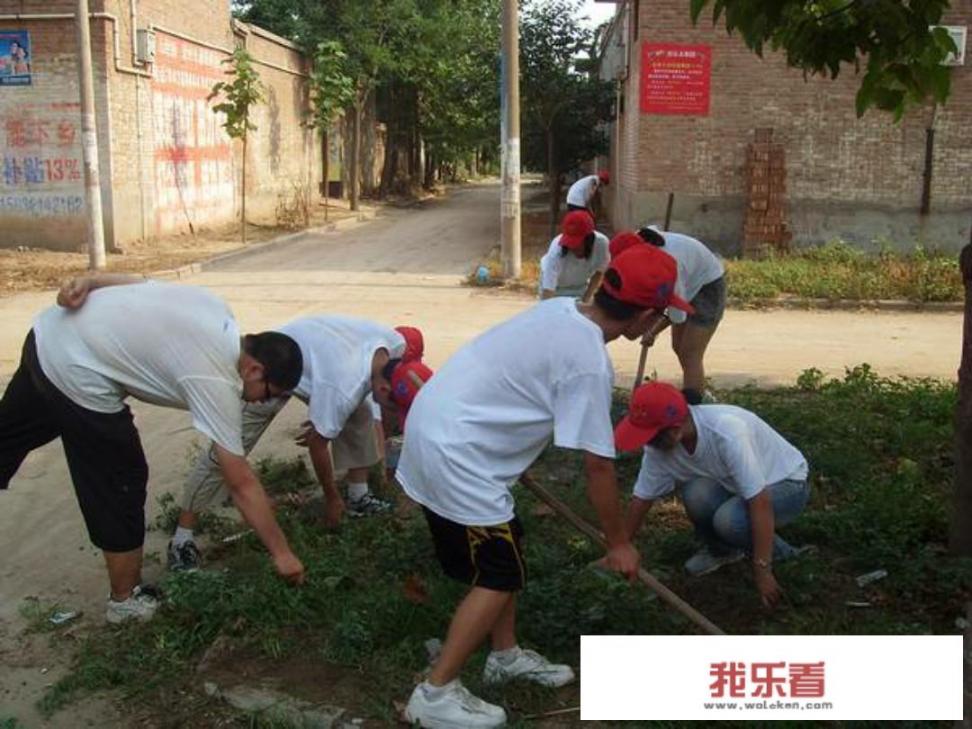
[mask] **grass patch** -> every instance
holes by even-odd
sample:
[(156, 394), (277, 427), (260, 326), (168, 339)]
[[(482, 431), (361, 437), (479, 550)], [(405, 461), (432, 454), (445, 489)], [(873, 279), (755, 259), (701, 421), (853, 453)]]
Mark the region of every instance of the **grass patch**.
[[(762, 415), (805, 453), (812, 465), (813, 493), (808, 510), (782, 533), (792, 542), (817, 544), (819, 553), (777, 568), (786, 596), (783, 606), (771, 613), (761, 609), (747, 568), (740, 563), (701, 579), (688, 579), (680, 566), (696, 547), (680, 506), (670, 502), (653, 511), (638, 541), (648, 569), (729, 633), (827, 634), (952, 633), (972, 586), (972, 563), (946, 556), (947, 498), (952, 476), (952, 416), (957, 398), (954, 385), (930, 380), (880, 378), (864, 365), (830, 382), (810, 370), (792, 387), (769, 390), (743, 389), (718, 393), (722, 400), (742, 405)], [(393, 700), (405, 701), (425, 661), (425, 640), (443, 635), (462, 588), (441, 576), (422, 517), (417, 512), (346, 522), (338, 532), (324, 532), (296, 506), (278, 510), (280, 522), (307, 568), (308, 582), (299, 590), (280, 584), (258, 542), (252, 535), (208, 553), (215, 565), (203, 572), (166, 578), (168, 601), (151, 624), (97, 629), (81, 644), (69, 674), (50, 689), (40, 707), (51, 714), (86, 692), (111, 688), (166, 717), (165, 725), (210, 726), (194, 712), (206, 672), (197, 673), (197, 664), (218, 639), (233, 647), (225, 666), (238, 675), (284, 677), (286, 688), (306, 698), (328, 699), (383, 727), (394, 722)], [(693, 626), (642, 589), (588, 567), (602, 553), (561, 520), (544, 512), (530, 493), (517, 488), (518, 510), (527, 532), (526, 553), (531, 579), (519, 605), (519, 636), (524, 645), (539, 648), (552, 659), (578, 665), (579, 634), (694, 633)], [(507, 708), (514, 726), (525, 726), (522, 716), (579, 704), (577, 686), (554, 691), (518, 686), (487, 688), (479, 680), (485, 653), (479, 652), (463, 675), (472, 691)], [(550, 448), (531, 472), (591, 519), (584, 492), (579, 455)], [(271, 490), (291, 490), (312, 478), (293, 463), (269, 462), (263, 472)], [(620, 482), (628, 493), (640, 461), (631, 455), (618, 459)], [(859, 589), (853, 577), (882, 567), (888, 578)], [(847, 601), (871, 603), (867, 609), (848, 607)], [(342, 684), (358, 687), (337, 694)], [(575, 725), (569, 716), (559, 726)]]
[(878, 254), (868, 254), (838, 240), (822, 246), (801, 250), (785, 256), (773, 256), (760, 260), (728, 260), (726, 264), (730, 297), (744, 303), (789, 296), (835, 300), (869, 301), (883, 299), (898, 299), (920, 303), (961, 301), (964, 291), (956, 256), (926, 250), (920, 247), (907, 254), (884, 251)]
[[(774, 255), (761, 259), (725, 259), (730, 302), (741, 305), (764, 304), (786, 298), (862, 301), (904, 300), (916, 303), (955, 302), (963, 300), (964, 292), (957, 256), (918, 248), (907, 254), (884, 251), (878, 254), (866, 253), (838, 240), (816, 247), (800, 250), (787, 255)], [(536, 291), (539, 279), (539, 258), (546, 250), (547, 240), (542, 247), (524, 248), (522, 273), (519, 279), (505, 284), (509, 288)], [(496, 286), (503, 284), (502, 268), (496, 251), (484, 263), (490, 271), (489, 285)], [(467, 278), (467, 285), (480, 285), (473, 270)]]

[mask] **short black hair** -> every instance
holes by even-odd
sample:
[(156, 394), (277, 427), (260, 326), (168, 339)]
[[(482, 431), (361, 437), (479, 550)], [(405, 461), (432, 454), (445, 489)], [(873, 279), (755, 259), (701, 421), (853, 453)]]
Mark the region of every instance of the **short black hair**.
[(658, 247), (664, 247), (665, 243), (665, 237), (658, 231), (649, 227), (642, 227), (637, 233), (645, 242)]
[[(591, 257), (596, 236), (594, 232), (592, 232), (586, 236), (584, 240), (584, 248), (582, 258), (587, 260)], [(570, 249), (568, 247), (561, 245), (561, 256), (564, 257), (570, 253)]]
[(268, 331), (256, 334), (247, 334), (244, 338), (243, 346), (244, 352), (254, 358), (264, 367), (267, 382), (285, 391), (293, 390), (299, 383), (303, 373), (303, 357), (297, 342), (287, 335), (279, 332)]

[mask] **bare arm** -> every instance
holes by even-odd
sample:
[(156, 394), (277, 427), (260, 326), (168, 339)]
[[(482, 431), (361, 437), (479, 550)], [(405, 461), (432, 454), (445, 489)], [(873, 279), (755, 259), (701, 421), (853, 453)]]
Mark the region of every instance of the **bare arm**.
[(554, 298), (556, 295), (556, 291), (547, 289), (542, 289), (541, 294), (541, 299), (544, 300)]
[(581, 300), (585, 303), (589, 303), (600, 286), (603, 279), (604, 273), (603, 271), (595, 271), (592, 275), (588, 282), (587, 287)]
[(313, 468), (322, 487), (325, 503), (325, 527), (335, 527), (340, 523), (345, 507), (344, 501), (337, 487), (334, 477), (333, 463), (328, 445), (329, 441), (318, 433), (310, 425), (306, 440), (306, 444), (308, 448)]
[(654, 502), (650, 500), (644, 500), (634, 495), (628, 504), (625, 520), (625, 529), (629, 538), (633, 540), (643, 523), (645, 517)]
[(72, 278), (62, 284), (57, 296), (57, 303), (64, 308), (76, 309), (82, 306), (90, 292), (97, 289), (113, 286), (143, 283), (146, 279), (142, 276), (127, 274), (120, 274), (102, 273)]
[(257, 534), (272, 556), (276, 568), (281, 577), (292, 583), (299, 584), (304, 581), (304, 567), (293, 553), (275, 517), (269, 501), (261, 483), (251, 468), (245, 457), (231, 453), (221, 446), (215, 445), (215, 452), (226, 484), (238, 509)]
[(642, 337), (642, 344), (652, 347), (658, 335), (671, 325), (671, 321), (666, 315), (660, 315), (655, 320)]
[(640, 560), (637, 550), (632, 546), (626, 532), (620, 506), (613, 461), (591, 453), (585, 453), (585, 467), (587, 475), (587, 486), (588, 498), (596, 511), (608, 544), (607, 564), (609, 568), (622, 573), (632, 580), (636, 576)]
[(764, 605), (771, 608), (780, 598), (780, 590), (771, 569), (775, 521), (772, 503), (768, 491), (765, 489), (748, 501), (752, 533), (754, 579)]

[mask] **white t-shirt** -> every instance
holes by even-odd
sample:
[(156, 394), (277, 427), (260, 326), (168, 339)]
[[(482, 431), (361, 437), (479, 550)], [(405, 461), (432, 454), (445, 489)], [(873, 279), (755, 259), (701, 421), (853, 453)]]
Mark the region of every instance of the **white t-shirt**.
[(55, 306), (44, 311), (35, 319), (34, 329), (41, 368), (54, 385), (72, 401), (89, 410), (108, 413), (120, 411), (127, 396), (155, 404), (189, 410), (195, 428), (231, 453), (242, 455), (242, 381), (238, 372), (241, 342), (239, 329), (227, 304), (203, 288), (158, 282), (141, 284), (117, 285), (92, 291), (81, 308), (73, 311)]
[[(660, 231), (652, 225), (651, 227), (664, 237), (665, 245), (659, 249), (674, 257), (677, 264), (677, 276), (675, 293), (690, 303), (703, 286), (716, 280), (724, 275), (724, 267), (721, 259), (699, 240), (683, 234)], [(688, 315), (683, 311), (670, 306), (666, 312), (671, 321), (677, 324), (686, 321)]]
[(712, 404), (689, 406), (699, 436), (694, 453), (689, 454), (680, 443), (669, 453), (649, 446), (645, 447), (641, 466), (634, 488), (634, 495), (644, 500), (654, 500), (672, 491), (676, 485), (700, 477), (713, 478), (729, 491), (748, 500), (759, 494), (766, 486), (785, 480), (806, 480), (808, 473), (808, 465), (803, 455), (764, 421), (753, 413), (737, 406)]
[(564, 256), (560, 245), (561, 235), (557, 236), (552, 240), (547, 252), (542, 258), (540, 264), (541, 271), (540, 282), (541, 290), (553, 290), (559, 296), (571, 296), (575, 297), (583, 295), (588, 281), (593, 273), (607, 270), (610, 261), (609, 242), (607, 237), (595, 230), (595, 239), (590, 258), (579, 258), (571, 252)]
[(600, 184), (599, 179), (597, 175), (589, 175), (581, 178), (572, 184), (568, 190), (566, 201), (568, 205), (573, 205), (588, 208)]
[(374, 354), (380, 348), (386, 349), (392, 359), (401, 357), (405, 348), (405, 341), (401, 334), (389, 327), (366, 320), (349, 317), (320, 315), (297, 319), (276, 329), (293, 338), (299, 344), (303, 357), (303, 374), (294, 394), (308, 404), (308, 418), (318, 433), (324, 438), (333, 439), (342, 431), (348, 418), (371, 391), (371, 371)]
[(442, 516), (464, 525), (483, 526), (507, 522), (515, 516), (510, 488), (541, 453), (553, 435), (554, 445), (614, 458), (613, 432), (610, 416), (613, 376), (601, 329), (577, 311), (574, 300), (559, 298), (545, 301), (491, 329), (460, 349), (419, 392), (409, 411), (408, 433), (396, 475), (408, 496)]

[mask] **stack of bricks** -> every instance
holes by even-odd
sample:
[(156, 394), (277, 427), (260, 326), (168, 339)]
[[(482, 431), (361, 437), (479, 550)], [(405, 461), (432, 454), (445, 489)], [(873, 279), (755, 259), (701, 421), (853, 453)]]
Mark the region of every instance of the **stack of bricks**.
[(747, 149), (747, 173), (749, 197), (744, 224), (743, 251), (744, 257), (759, 257), (771, 252), (781, 253), (788, 251), (792, 234), (787, 228), (785, 220), (785, 196), (786, 182), (785, 153), (783, 145), (772, 141), (773, 128), (760, 128), (755, 131), (755, 140)]

